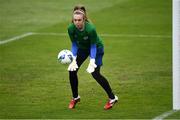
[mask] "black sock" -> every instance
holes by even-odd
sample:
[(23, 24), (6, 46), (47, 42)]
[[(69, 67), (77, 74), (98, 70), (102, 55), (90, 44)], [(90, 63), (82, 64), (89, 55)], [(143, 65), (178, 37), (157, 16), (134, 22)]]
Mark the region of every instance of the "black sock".
[(72, 92), (74, 98), (77, 98), (78, 96), (78, 82), (77, 71), (69, 71), (69, 78)]
[(109, 84), (106, 78), (100, 74), (100, 67), (98, 66), (92, 74), (93, 78), (99, 83), (106, 92), (107, 93), (109, 98), (112, 99), (116, 98), (115, 97)]

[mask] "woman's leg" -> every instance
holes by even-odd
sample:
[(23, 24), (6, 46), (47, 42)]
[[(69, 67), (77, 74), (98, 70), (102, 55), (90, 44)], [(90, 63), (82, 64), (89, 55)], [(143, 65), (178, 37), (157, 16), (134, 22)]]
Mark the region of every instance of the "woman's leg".
[(73, 98), (77, 98), (78, 96), (78, 80), (77, 71), (69, 71), (69, 78), (72, 92)]
[(109, 84), (107, 80), (104, 76), (101, 75), (100, 70), (100, 66), (98, 66), (92, 74), (93, 78), (99, 83), (106, 92), (107, 94), (110, 99), (114, 99), (115, 97)]
[(89, 55), (83, 56), (77, 55), (77, 59), (76, 59), (78, 67), (80, 67), (75, 71), (69, 71), (69, 78), (72, 92), (73, 98), (77, 98), (78, 96), (78, 77), (77, 73), (79, 69), (82, 64), (86, 59), (88, 56)]

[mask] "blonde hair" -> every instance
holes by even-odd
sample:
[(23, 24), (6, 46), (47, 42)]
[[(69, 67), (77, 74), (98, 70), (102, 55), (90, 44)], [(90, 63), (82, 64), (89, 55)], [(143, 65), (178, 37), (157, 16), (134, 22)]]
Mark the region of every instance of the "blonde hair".
[[(88, 20), (85, 7), (82, 5), (78, 5), (74, 7), (73, 11), (73, 15), (76, 14), (82, 14), (85, 21), (89, 22), (89, 20)], [(72, 21), (73, 23), (73, 18)]]

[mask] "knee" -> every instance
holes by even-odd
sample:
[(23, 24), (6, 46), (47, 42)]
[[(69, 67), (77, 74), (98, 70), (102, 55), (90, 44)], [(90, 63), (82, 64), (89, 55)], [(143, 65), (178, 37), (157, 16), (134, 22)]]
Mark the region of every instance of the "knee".
[(72, 76), (76, 76), (77, 75), (77, 71), (69, 71), (69, 75)]
[(96, 71), (90, 74), (92, 75), (94, 79), (97, 79), (100, 75), (100, 73)]

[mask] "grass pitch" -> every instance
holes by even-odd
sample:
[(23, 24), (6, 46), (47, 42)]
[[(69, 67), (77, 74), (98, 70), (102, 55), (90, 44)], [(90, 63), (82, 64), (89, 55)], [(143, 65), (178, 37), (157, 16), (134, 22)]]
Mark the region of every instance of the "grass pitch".
[[(53, 33), (66, 33), (67, 27), (71, 20), (71, 13), (73, 6), (80, 3), (86, 5), (88, 12), (88, 16), (96, 26), (98, 34), (117, 34), (121, 36), (101, 36), (105, 45), (105, 55), (103, 60), (104, 64), (102, 68), (102, 73), (106, 76), (114, 91), (120, 99), (118, 103), (114, 106), (112, 110), (106, 111), (102, 109), (107, 100), (106, 94), (91, 76), (85, 71), (88, 64), (88, 60), (84, 63), (79, 72), (79, 93), (81, 96), (81, 103), (76, 106), (75, 110), (68, 110), (68, 104), (71, 98), (71, 92), (68, 77), (67, 66), (58, 63), (57, 58), (58, 52), (63, 49), (70, 49), (71, 44), (68, 36), (48, 35), (31, 35), (6, 44), (0, 45), (0, 71), (1, 75), (0, 84), (0, 118), (33, 118), (54, 118), (63, 119), (67, 118), (80, 119), (80, 118), (89, 119), (93, 118), (100, 119), (110, 118), (128, 119), (132, 118), (139, 119), (150, 119), (172, 109), (172, 57), (171, 18), (171, 0), (153, 0), (149, 1), (141, 0), (103, 0), (88, 0), (76, 2), (72, 0), (67, 1), (63, 0), (54, 0), (50, 1), (46, 0), (31, 0), (27, 1), (19, 0), (12, 0), (6, 1), (0, 0), (2, 11), (0, 11), (1, 19), (0, 37), (2, 41), (28, 32)], [(168, 118), (180, 118), (179, 111)]]

